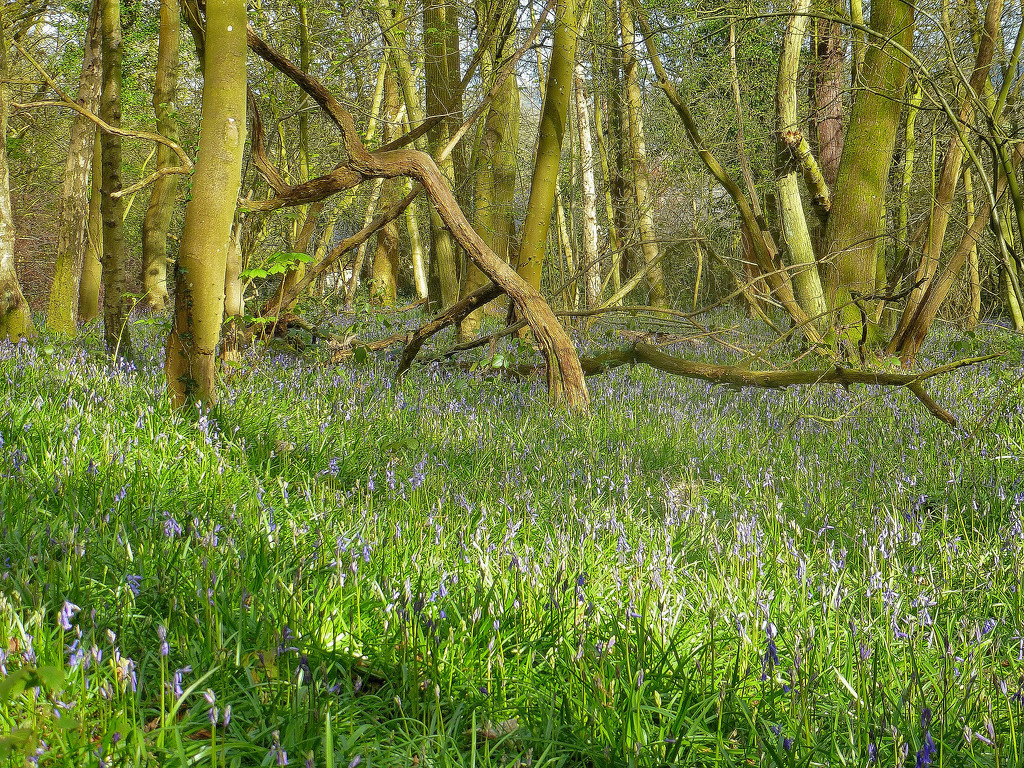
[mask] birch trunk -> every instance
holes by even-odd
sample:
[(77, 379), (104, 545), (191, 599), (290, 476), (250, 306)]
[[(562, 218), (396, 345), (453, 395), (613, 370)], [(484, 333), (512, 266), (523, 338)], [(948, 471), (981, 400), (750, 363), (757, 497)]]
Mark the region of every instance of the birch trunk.
[[(574, 82), (577, 121), (580, 150), (580, 178), (582, 194), (583, 226), (583, 253), (581, 259), (581, 267), (584, 271), (585, 302), (586, 308), (596, 308), (600, 302), (601, 288), (601, 265), (599, 260), (598, 243), (597, 202), (593, 151), (592, 147), (590, 114), (582, 60), (575, 67)], [(585, 21), (580, 28), (587, 27)]]

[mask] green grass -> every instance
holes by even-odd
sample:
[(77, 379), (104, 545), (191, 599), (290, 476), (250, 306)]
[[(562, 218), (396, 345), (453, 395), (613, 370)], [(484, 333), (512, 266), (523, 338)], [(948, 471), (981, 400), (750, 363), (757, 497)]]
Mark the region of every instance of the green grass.
[[(593, 412), (580, 418), (549, 410), (540, 382), (513, 382), (433, 368), (416, 368), (400, 387), (392, 382), (394, 358), (333, 367), (317, 357), (252, 357), (236, 371), (211, 419), (171, 413), (163, 391), (160, 338), (139, 327), (139, 370), (110, 370), (91, 337), (80, 348), (51, 343), (0, 350), (0, 506), (0, 759), (15, 765), (270, 765), (363, 766), (862, 765), (915, 765), (921, 755), (942, 766), (1010, 766), (1024, 762), (1022, 567), (1024, 563), (1024, 350), (1019, 339), (997, 330), (969, 338), (947, 333), (927, 350), (931, 362), (996, 350), (1005, 358), (929, 383), (933, 396), (962, 420), (958, 430), (941, 425), (902, 390), (735, 391), (633, 368), (590, 380)], [(731, 355), (707, 342), (678, 350), (689, 357), (724, 360)]]

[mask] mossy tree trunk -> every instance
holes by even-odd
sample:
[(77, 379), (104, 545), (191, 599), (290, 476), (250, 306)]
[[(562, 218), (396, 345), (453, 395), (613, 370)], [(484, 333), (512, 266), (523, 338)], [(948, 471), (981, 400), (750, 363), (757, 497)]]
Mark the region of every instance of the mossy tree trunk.
[[(143, 246), (142, 271), (143, 305), (152, 310), (164, 310), (168, 301), (167, 274), (168, 257), (167, 252), (168, 233), (178, 186), (178, 174), (169, 174), (159, 178), (154, 182), (149, 205), (143, 223), (142, 241)], [(178, 0), (160, 0), (160, 28), (153, 102), (158, 133), (172, 141), (178, 143), (178, 130), (174, 103), (176, 96), (179, 57), (180, 13)], [(162, 143), (157, 146), (157, 168), (166, 168), (175, 164), (175, 156), (171, 149)]]
[(578, 25), (578, 0), (557, 0), (555, 30), (544, 93), (535, 163), (525, 223), (523, 229), (517, 271), (529, 285), (536, 289), (540, 288), (549, 229), (554, 208), (556, 187), (558, 183), (560, 158), (571, 96), (576, 47), (579, 34)]
[(667, 307), (667, 302), (663, 268), (660, 262), (660, 252), (653, 220), (653, 208), (655, 204), (650, 189), (650, 178), (643, 124), (643, 99), (640, 87), (636, 49), (636, 42), (631, 0), (620, 0), (620, 18), (623, 52), (624, 75), (627, 99), (628, 137), (627, 161), (632, 170), (632, 184), (638, 219), (638, 227), (650, 291), (650, 304), (655, 307)]
[[(85, 116), (76, 113), (71, 125), (63, 188), (58, 206), (56, 261), (47, 314), (47, 327), (58, 334), (68, 336), (74, 335), (77, 326), (79, 297), (84, 257), (86, 250), (90, 171), (93, 158), (96, 129), (95, 124)], [(92, 0), (85, 42), (85, 48), (77, 102), (88, 111), (96, 113), (98, 108), (102, 77), (101, 45), (99, 0)]]
[[(474, 227), (488, 247), (505, 262), (509, 261), (510, 240), (513, 224), (513, 201), (516, 183), (517, 160), (516, 151), (519, 144), (520, 116), (520, 94), (515, 76), (511, 75), (505, 78), (488, 109), (480, 139), (475, 172), (475, 190)], [(460, 293), (463, 300), (490, 280), (473, 262), (466, 264), (466, 273)], [(458, 330), (463, 341), (472, 338), (479, 329), (483, 308), (472, 311), (461, 323)], [(497, 43), (488, 56), (490, 66), (484, 68), (494, 74), (501, 49)]]
[[(449, 113), (453, 106), (449, 101), (459, 81), (459, 69), (451, 70), (457, 59), (452, 57), (450, 49), (453, 37), (457, 39), (458, 18), (453, 4), (444, 0), (426, 0), (423, 10), (423, 28), (426, 118)], [(431, 210), (431, 230), (430, 271), (435, 280), (435, 289), (440, 295), (431, 296), (431, 302), (446, 308), (452, 306), (459, 298), (458, 247), (436, 210)], [(452, 120), (444, 119), (427, 133), (430, 150), (436, 157), (451, 138)], [(455, 152), (437, 163), (447, 178), (452, 189), (456, 189), (456, 169)]]
[(240, 185), (246, 126), (246, 0), (207, 0), (206, 59), (199, 151), (193, 181), (193, 195), (187, 207), (176, 272), (174, 325), (168, 340), (165, 366), (169, 390), (175, 407), (195, 403), (206, 409), (215, 403), (216, 356), (225, 304), (225, 281), (230, 234)]
[(795, 294), (801, 306), (821, 334), (825, 335), (830, 324), (823, 290), (799, 186), (799, 147), (806, 144), (802, 137), (798, 122), (796, 85), (799, 67), (800, 53), (808, 24), (807, 13), (811, 5), (810, 0), (793, 0), (793, 14), (787, 26), (780, 59), (776, 96), (777, 124), (777, 141), (776, 184), (784, 238), (790, 256)]
[[(124, 218), (124, 201), (120, 196), (122, 163), (121, 137), (110, 133), (102, 133), (102, 192), (101, 203), (102, 225), (102, 260), (104, 338), (108, 353), (129, 362), (133, 356), (129, 322), (131, 304), (127, 292), (123, 222)], [(102, 36), (103, 80), (101, 100), (101, 116), (108, 125), (119, 129), (121, 121), (122, 60), (123, 56), (120, 14), (120, 0), (102, 0), (101, 18)]]
[[(911, 49), (914, 32), (914, 8), (904, 0), (876, 0), (871, 4), (870, 27), (875, 33), (865, 57), (861, 81), (863, 85), (852, 108), (834, 193), (834, 200), (825, 233), (826, 258), (834, 260), (838, 270), (838, 286), (832, 307), (840, 313), (841, 332), (858, 344), (862, 336), (861, 308), (854, 301), (854, 296), (869, 296), (875, 292), (879, 245), (884, 233), (880, 226), (909, 65), (907, 58), (888, 41), (896, 43), (906, 50)], [(867, 344), (878, 342), (877, 327), (869, 324)], [(873, 310), (865, 305), (866, 314), (873, 315)]]

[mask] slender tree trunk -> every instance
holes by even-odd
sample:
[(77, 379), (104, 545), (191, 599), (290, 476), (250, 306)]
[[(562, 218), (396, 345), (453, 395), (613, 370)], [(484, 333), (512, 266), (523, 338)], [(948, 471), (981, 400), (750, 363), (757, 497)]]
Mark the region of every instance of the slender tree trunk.
[(802, 308), (823, 336), (830, 326), (827, 308), (799, 188), (799, 163), (796, 150), (804, 143), (798, 124), (796, 83), (799, 67), (800, 52), (807, 29), (810, 0), (793, 0), (793, 12), (785, 34), (779, 68), (776, 97), (777, 119), (777, 145), (776, 180), (783, 231), (792, 264), (795, 294)]
[[(973, 243), (967, 258), (967, 263), (969, 302), (965, 325), (969, 329), (976, 327), (980, 320), (981, 302), (981, 289), (979, 255), (977, 244)], [(964, 178), (966, 214), (966, 223), (968, 230), (973, 226), (976, 215), (971, 171), (969, 167), (964, 169), (963, 179)]]
[[(897, 328), (888, 348), (893, 352), (899, 350), (908, 334), (910, 325), (930, 283), (937, 271), (957, 185), (960, 177), (963, 157), (965, 149), (959, 131), (955, 131), (947, 147), (936, 189), (933, 196), (933, 202), (924, 249), (914, 280), (916, 286), (911, 292)], [(988, 82), (1002, 10), (1002, 0), (989, 0), (984, 24), (970, 81), (971, 90), (976, 94), (982, 94)], [(963, 123), (973, 122), (974, 108), (971, 98), (967, 95), (961, 104), (958, 119)]]
[(911, 234), (909, 220), (909, 203), (914, 170), (917, 143), (915, 130), (917, 117), (923, 96), (923, 89), (916, 82), (908, 103), (908, 113), (905, 128), (905, 143), (904, 164), (897, 225), (898, 233), (902, 254), (900, 260), (900, 265), (909, 263), (911, 248)]
[(102, 191), (102, 142), (98, 131), (94, 129), (92, 172), (92, 182), (87, 223), (87, 238), (78, 299), (78, 318), (81, 323), (89, 322), (99, 316), (100, 312), (99, 296), (102, 277), (102, 215), (101, 211)]
[[(600, 89), (595, 86), (595, 125), (598, 147), (601, 163), (605, 207), (606, 225), (608, 229), (608, 249), (611, 255), (610, 261), (609, 278), (612, 284), (612, 292), (617, 293), (621, 286), (621, 278), (619, 270), (619, 266), (622, 250), (622, 246), (617, 225), (617, 215), (613, 200), (613, 180), (609, 156), (608, 143), (605, 138), (601, 105), (602, 98)], [(595, 57), (595, 71), (597, 71), (596, 55)]]
[[(163, 310), (168, 304), (167, 272), (168, 260), (167, 249), (168, 233), (178, 186), (178, 174), (171, 174), (158, 178), (153, 185), (151, 198), (143, 223), (142, 285), (144, 306), (152, 310)], [(160, 13), (160, 33), (153, 101), (158, 133), (175, 142), (179, 140), (174, 104), (176, 94), (179, 57), (180, 15), (178, 0), (161, 0)], [(169, 147), (161, 144), (157, 148), (157, 168), (169, 167), (177, 161)]]
[[(914, 28), (914, 9), (904, 0), (876, 0), (872, 3), (870, 25), (876, 34), (866, 54), (862, 79), (864, 86), (853, 107), (835, 187), (834, 201), (826, 229), (827, 258), (837, 262), (839, 283), (833, 308), (841, 312), (841, 325), (850, 341), (860, 344), (863, 332), (861, 310), (874, 315), (873, 305), (859, 308), (852, 298), (871, 295), (875, 292), (878, 247), (884, 232), (879, 228), (909, 65), (906, 57), (881, 41), (891, 40), (909, 50), (912, 44)], [(878, 343), (877, 326), (868, 324), (866, 345)]]
[[(989, 223), (992, 213), (991, 201), (986, 201), (961, 239), (957, 248), (942, 271), (930, 284), (915, 312), (915, 316), (907, 326), (907, 331), (899, 347), (899, 354), (904, 363), (909, 363), (917, 354), (928, 332), (957, 277), (969, 257), (971, 250), (976, 247)], [(1021, 162), (1024, 157), (1024, 145), (1017, 145), (1011, 160), (1013, 172), (1019, 172)], [(994, 193), (997, 200), (1005, 193), (1007, 176), (1003, 174), (998, 180)]]
[(10, 192), (10, 174), (6, 149), (9, 107), (7, 42), (5, 33), (6, 21), (4, 8), (0, 8), (0, 139), (4, 139), (0, 151), (0, 339), (16, 342), (20, 339), (33, 337), (35, 333), (29, 307), (23, 296), (17, 276), (15, 251), (16, 235)]
[[(121, 138), (114, 134), (102, 133), (102, 190), (101, 207), (103, 226), (103, 251), (102, 255), (104, 299), (103, 305), (104, 335), (107, 351), (120, 359), (131, 361), (133, 357), (129, 321), (131, 306), (127, 291), (124, 250), (124, 201), (120, 196), (114, 197), (121, 192)], [(102, 30), (103, 86), (101, 100), (101, 117), (111, 126), (120, 127), (121, 118), (122, 44), (120, 20), (120, 0), (102, 0)]]
[(246, 128), (246, 0), (207, 0), (206, 63), (199, 151), (193, 181), (193, 197), (187, 205), (176, 273), (174, 326), (168, 339), (166, 365), (168, 387), (176, 407), (196, 402), (205, 408), (215, 404), (215, 362), (225, 304), (225, 281), (230, 233), (239, 190)]
[(650, 304), (655, 307), (667, 307), (667, 302), (664, 275), (659, 256), (659, 248), (653, 218), (653, 207), (656, 203), (651, 199), (650, 180), (642, 118), (643, 102), (639, 81), (635, 34), (631, 4), (632, 0), (620, 0), (620, 17), (623, 51), (624, 75), (626, 87), (629, 134), (629, 150), (628, 159), (632, 169), (634, 196), (637, 209), (639, 230), (650, 289)]
[[(378, 231), (373, 263), (370, 289), (371, 299), (374, 303), (385, 306), (394, 306), (397, 299), (397, 288), (399, 265), (399, 234), (397, 221), (392, 220)], [(399, 136), (401, 121), (399, 115), (401, 103), (398, 81), (394, 67), (390, 67), (385, 80), (383, 103), (383, 111), (386, 125), (382, 139), (386, 144)], [(397, 179), (388, 179), (383, 184), (378, 204), (381, 209), (386, 210), (398, 201), (403, 180)]]
[[(582, 194), (583, 224), (583, 253), (581, 257), (581, 266), (584, 270), (585, 304), (587, 308), (596, 308), (600, 302), (601, 288), (601, 268), (598, 252), (598, 234), (596, 189), (588, 98), (584, 78), (584, 69), (582, 59), (576, 63), (574, 74), (574, 88), (580, 149), (580, 178)], [(581, 29), (586, 29), (587, 18), (581, 24)]]
[[(64, 183), (58, 209), (56, 266), (50, 293), (47, 320), (48, 328), (61, 335), (70, 336), (75, 334), (78, 311), (78, 301), (86, 242), (86, 225), (89, 202), (89, 182), (96, 127), (86, 116), (76, 113), (71, 125), (68, 154), (65, 169)], [(93, 114), (97, 113), (102, 79), (101, 46), (98, 0), (93, 0), (89, 17), (82, 70), (79, 82), (78, 103)]]
[(536, 158), (525, 222), (523, 229), (518, 265), (518, 273), (536, 290), (540, 287), (546, 248), (558, 181), (562, 141), (566, 126), (578, 33), (578, 0), (558, 0), (556, 9), (555, 32), (548, 70), (539, 130)]
[[(423, 113), (416, 87), (416, 78), (405, 48), (398, 45), (396, 40), (396, 44), (389, 45), (390, 58), (396, 70), (405, 106), (405, 127), (410, 131), (419, 126), (423, 120)], [(415, 287), (419, 300), (428, 298), (429, 288), (426, 261), (418, 223), (417, 202), (413, 201), (406, 209), (405, 216), (407, 232), (409, 237)], [(404, 7), (395, 8), (386, 0), (377, 0), (376, 5), (378, 17), (382, 30), (396, 30), (404, 39), (408, 25)], [(427, 151), (427, 138), (421, 136), (414, 141), (414, 146), (421, 151)], [(412, 184), (411, 180), (406, 183), (406, 193), (411, 192)]]

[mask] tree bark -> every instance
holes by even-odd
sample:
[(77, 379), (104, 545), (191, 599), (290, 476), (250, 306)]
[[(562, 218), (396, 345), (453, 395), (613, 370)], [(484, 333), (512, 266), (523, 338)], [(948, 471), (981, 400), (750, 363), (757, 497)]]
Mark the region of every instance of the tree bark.
[[(448, 71), (453, 61), (448, 49), (452, 38), (447, 26), (458, 23), (453, 4), (445, 0), (426, 0), (423, 10), (424, 63), (426, 115), (428, 119), (437, 116), (447, 116), (452, 107), (448, 100), (452, 93), (452, 84), (458, 82), (458, 71)], [(436, 210), (431, 211), (431, 273), (436, 274), (441, 306), (447, 308), (457, 302), (459, 292), (458, 249)], [(427, 133), (431, 153), (438, 154), (451, 137), (451, 121), (445, 118)], [(439, 166), (448, 179), (450, 187), (454, 190), (456, 182), (456, 162), (450, 154)]]
[(193, 196), (187, 207), (176, 272), (174, 325), (168, 339), (165, 366), (170, 393), (175, 407), (195, 403), (206, 409), (216, 402), (215, 363), (225, 303), (225, 281), (230, 233), (239, 191), (246, 126), (246, 0), (207, 0), (206, 62), (199, 150), (193, 182)]
[[(167, 251), (168, 233), (178, 186), (178, 175), (170, 174), (159, 178), (154, 182), (149, 205), (143, 223), (142, 285), (144, 306), (152, 310), (163, 310), (168, 304), (167, 271), (168, 260)], [(174, 116), (179, 56), (179, 27), (180, 13), (178, 0), (161, 0), (160, 13), (160, 29), (153, 103), (158, 132), (171, 141), (178, 142), (178, 126)], [(159, 144), (157, 148), (157, 168), (166, 168), (175, 164), (174, 153), (167, 145)]]
[[(580, 264), (584, 271), (585, 303), (586, 308), (594, 308), (600, 303), (601, 289), (601, 268), (598, 247), (597, 200), (591, 130), (590, 113), (582, 59), (576, 63), (574, 74), (574, 88), (580, 149), (580, 178), (582, 194), (583, 224), (583, 252)], [(586, 21), (580, 27), (586, 29)]]
[(619, 0), (629, 132), (629, 144), (628, 161), (632, 169), (634, 195), (638, 217), (638, 225), (650, 289), (650, 304), (657, 308), (667, 307), (667, 301), (664, 276), (659, 257), (659, 248), (653, 219), (650, 180), (642, 118), (643, 102), (640, 90), (634, 25), (631, 4), (632, 0)]
[[(87, 235), (86, 231), (89, 203), (89, 183), (96, 131), (95, 125), (84, 115), (76, 114), (71, 125), (63, 188), (58, 207), (56, 262), (53, 282), (51, 286), (47, 316), (47, 327), (59, 335), (72, 336), (76, 330), (79, 297)], [(79, 81), (78, 104), (93, 114), (97, 113), (102, 79), (101, 46), (99, 0), (93, 0), (88, 21), (82, 70)]]
[[(505, 79), (488, 110), (477, 155), (474, 227), (484, 241), (503, 261), (508, 262), (517, 166), (516, 151), (519, 143), (520, 97), (518, 85), (513, 75)], [(466, 265), (466, 275), (462, 285), (461, 298), (466, 297), (486, 284), (490, 280), (474, 263)], [(460, 338), (465, 340), (473, 337), (478, 330), (483, 308), (474, 310), (461, 321), (459, 329)]]
[(92, 184), (89, 203), (86, 235), (87, 239), (83, 263), (78, 300), (78, 320), (82, 323), (89, 322), (99, 316), (100, 312), (99, 296), (102, 277), (102, 215), (101, 211), (102, 191), (102, 145), (99, 130), (93, 130)]
[[(129, 320), (131, 305), (127, 292), (124, 250), (124, 202), (120, 195), (122, 163), (121, 152), (121, 137), (104, 131), (101, 135), (102, 155), (102, 186), (101, 209), (103, 229), (102, 261), (104, 338), (108, 353), (119, 359), (131, 361), (133, 357)], [(122, 60), (123, 55), (120, 16), (120, 0), (101, 0), (102, 52), (103, 82), (101, 100), (101, 118), (110, 126), (120, 129), (121, 111)]]
[(780, 60), (776, 96), (777, 122), (777, 146), (776, 179), (783, 232), (793, 268), (793, 280), (796, 296), (802, 308), (823, 336), (830, 328), (828, 312), (809, 229), (805, 216), (799, 185), (797, 150), (806, 143), (801, 134), (798, 121), (796, 84), (799, 66), (800, 52), (807, 29), (810, 0), (793, 0), (793, 13), (786, 30)]
[(535, 291), (540, 288), (548, 236), (555, 199), (555, 190), (558, 183), (560, 158), (568, 113), (578, 31), (578, 0), (559, 0), (556, 8), (555, 31), (544, 93), (535, 163), (525, 223), (523, 228), (517, 272)]
[(908, 50), (912, 47), (914, 28), (914, 8), (903, 0), (875, 0), (871, 6), (870, 27), (875, 34), (865, 56), (862, 80), (865, 89), (858, 95), (852, 110), (825, 235), (826, 259), (834, 260), (838, 267), (838, 287), (832, 308), (841, 314), (839, 333), (859, 345), (864, 330), (868, 331), (867, 346), (879, 342), (877, 324), (870, 323), (863, 329), (861, 310), (873, 315), (873, 308), (857, 306), (853, 297), (871, 295), (875, 292), (878, 250), (883, 233), (880, 224), (909, 65), (905, 56), (887, 43), (891, 40)]
[(7, 42), (5, 33), (6, 21), (4, 9), (0, 7), (0, 137), (4, 144), (0, 147), (0, 338), (16, 343), (22, 338), (30, 338), (35, 335), (30, 310), (21, 290), (17, 275), (15, 250), (16, 234), (10, 192), (10, 175), (6, 147), (9, 107)]
[[(392, 220), (377, 232), (377, 239), (373, 262), (370, 289), (371, 300), (376, 304), (390, 307), (396, 304), (399, 263), (399, 235), (397, 221)], [(385, 80), (383, 102), (383, 111), (385, 118), (384, 142), (393, 141), (401, 131), (399, 86), (394, 67), (390, 67)], [(389, 179), (383, 182), (378, 204), (382, 209), (387, 210), (399, 199), (401, 179)]]

